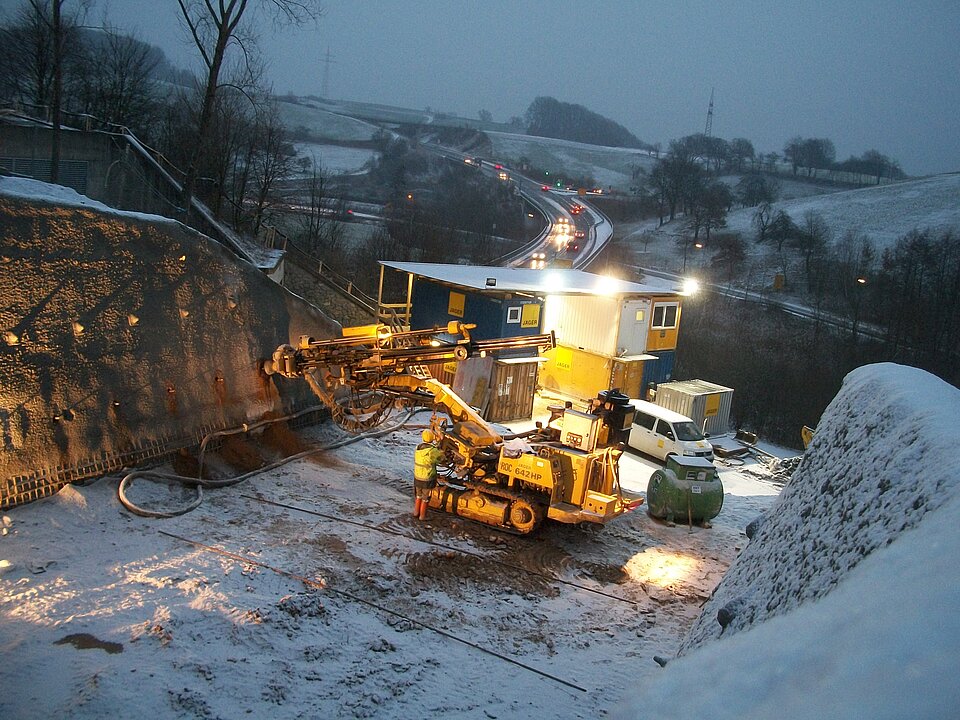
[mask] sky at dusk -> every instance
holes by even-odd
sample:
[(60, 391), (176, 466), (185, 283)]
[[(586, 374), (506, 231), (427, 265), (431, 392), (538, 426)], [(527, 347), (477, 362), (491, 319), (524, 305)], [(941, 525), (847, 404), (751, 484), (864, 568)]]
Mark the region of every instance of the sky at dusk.
[[(954, 0), (873, 0), (704, 2), (624, 0), (584, 2), (421, 0), (322, 0), (324, 14), (317, 25), (277, 31), (263, 18), (256, 23), (274, 92), (321, 95), (324, 88), (324, 59), (329, 48), (329, 97), (443, 111), (475, 118), (482, 108), (501, 121), (523, 114), (535, 96), (546, 95), (581, 105), (621, 123), (646, 143), (662, 142), (704, 130), (711, 89), (715, 94), (713, 134), (725, 138), (748, 137), (758, 151), (782, 151), (785, 140), (795, 135), (833, 139), (839, 161), (873, 147), (900, 161), (908, 175), (960, 171), (960, 4)], [(91, 16), (102, 17), (161, 47), (178, 66), (197, 67), (197, 56), (178, 20), (176, 0), (95, 0)], [(18, 0), (0, 0), (0, 4), (13, 7)]]

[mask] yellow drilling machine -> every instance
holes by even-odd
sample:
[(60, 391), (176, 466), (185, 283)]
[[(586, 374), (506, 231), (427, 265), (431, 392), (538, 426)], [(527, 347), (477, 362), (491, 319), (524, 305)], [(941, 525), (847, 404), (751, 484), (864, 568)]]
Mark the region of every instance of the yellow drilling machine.
[(472, 339), (469, 332), (476, 326), (453, 321), (443, 328), (396, 332), (383, 325), (346, 328), (342, 338), (319, 340), (303, 336), (296, 348), (282, 344), (263, 365), (264, 372), (291, 378), (303, 377), (328, 408), (334, 420), (350, 432), (362, 432), (381, 424), (397, 407), (432, 407), (431, 428), (444, 458), (440, 467), (440, 481), (430, 495), (429, 507), (518, 533), (529, 534), (546, 518), (565, 523), (605, 523), (637, 505), (624, 500), (620, 489), (618, 463), (633, 420), (634, 408), (627, 397), (615, 390), (602, 391), (581, 411), (570, 405), (550, 407), (549, 420), (524, 433), (501, 433), (447, 385), (430, 376), (423, 363), (461, 361), (503, 349), (536, 348), (541, 351), (555, 347), (554, 333), (494, 339)]

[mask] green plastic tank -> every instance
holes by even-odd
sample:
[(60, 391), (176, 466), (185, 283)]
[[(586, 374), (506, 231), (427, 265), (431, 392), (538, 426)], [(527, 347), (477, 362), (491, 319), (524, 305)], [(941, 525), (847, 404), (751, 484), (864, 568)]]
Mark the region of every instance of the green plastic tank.
[(670, 455), (667, 459), (665, 468), (655, 471), (647, 484), (646, 505), (651, 516), (673, 522), (705, 523), (718, 515), (722, 507), (724, 492), (716, 467), (706, 458)]

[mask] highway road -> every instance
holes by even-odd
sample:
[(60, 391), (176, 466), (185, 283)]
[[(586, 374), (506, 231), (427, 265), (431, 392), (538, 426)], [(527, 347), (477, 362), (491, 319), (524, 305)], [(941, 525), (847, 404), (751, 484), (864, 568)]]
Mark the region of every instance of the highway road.
[(431, 143), (425, 143), (423, 147), (454, 162), (470, 164), (491, 177), (513, 185), (526, 202), (542, 214), (546, 221), (544, 230), (524, 246), (495, 260), (497, 264), (513, 267), (541, 268), (568, 262), (573, 269), (586, 269), (602, 251), (613, 235), (613, 225), (603, 213), (589, 204), (587, 195), (551, 187), (525, 176), (516, 170), (495, 160), (481, 158)]

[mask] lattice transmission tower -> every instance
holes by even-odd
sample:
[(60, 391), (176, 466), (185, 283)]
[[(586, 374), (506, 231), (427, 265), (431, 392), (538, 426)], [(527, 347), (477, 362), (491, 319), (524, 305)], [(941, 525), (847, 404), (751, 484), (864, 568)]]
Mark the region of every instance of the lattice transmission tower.
[(711, 87), (711, 94), (707, 114), (704, 134), (706, 137), (710, 137), (712, 133), (713, 112), (714, 104), (714, 89)]
[(329, 47), (327, 47), (324, 63), (324, 75), (323, 80), (322, 95), (325, 99), (329, 99), (329, 84), (330, 66), (333, 62)]

